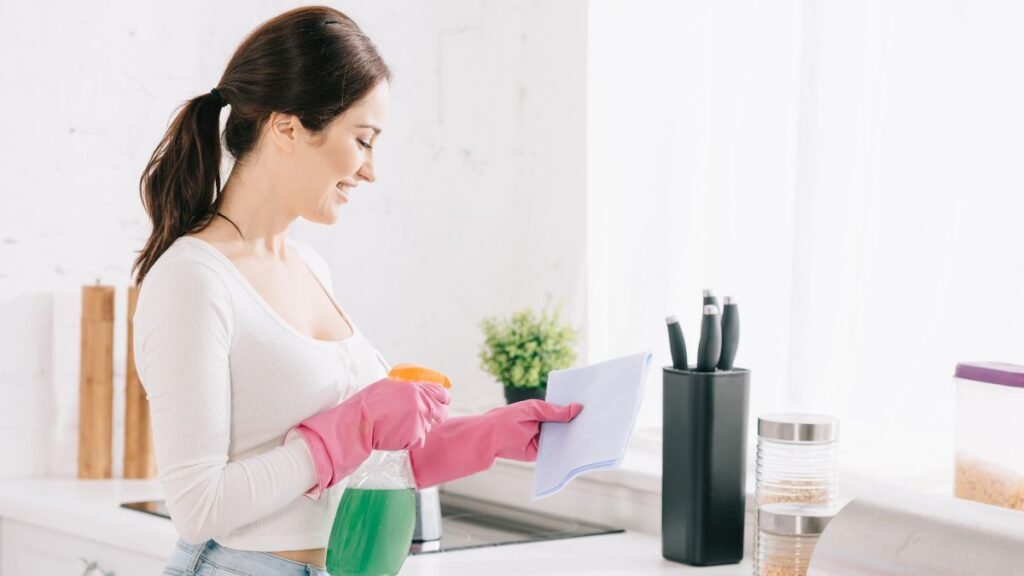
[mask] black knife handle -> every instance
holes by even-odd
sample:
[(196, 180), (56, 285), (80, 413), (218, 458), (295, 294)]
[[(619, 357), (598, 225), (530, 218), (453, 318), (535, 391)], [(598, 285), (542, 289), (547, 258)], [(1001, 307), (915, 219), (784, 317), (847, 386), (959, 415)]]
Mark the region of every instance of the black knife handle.
[(713, 293), (711, 289), (703, 289), (703, 305), (714, 305), (717, 309), (721, 310), (718, 299)]
[(722, 346), (722, 335), (718, 309), (714, 304), (704, 305), (701, 326), (701, 336), (698, 350), (697, 371), (704, 372), (713, 372), (719, 360)]
[(719, 370), (730, 370), (733, 368), (738, 345), (740, 329), (738, 310), (735, 300), (731, 297), (726, 296), (724, 302), (724, 307), (721, 320), (722, 332), (722, 345), (720, 358), (718, 364)]
[(688, 370), (688, 361), (686, 348), (681, 327), (675, 316), (668, 316), (666, 319), (668, 330), (671, 354), (674, 368), (678, 370)]

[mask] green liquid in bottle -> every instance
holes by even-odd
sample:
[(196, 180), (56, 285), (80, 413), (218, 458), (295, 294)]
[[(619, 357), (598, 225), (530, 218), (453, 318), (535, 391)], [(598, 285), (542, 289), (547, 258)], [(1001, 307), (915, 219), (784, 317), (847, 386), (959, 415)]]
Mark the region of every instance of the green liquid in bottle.
[(333, 576), (352, 575), (393, 576), (398, 574), (409, 552), (415, 525), (415, 494), (411, 488), (397, 489), (365, 489), (345, 488), (332, 528), (326, 559), (326, 568)]

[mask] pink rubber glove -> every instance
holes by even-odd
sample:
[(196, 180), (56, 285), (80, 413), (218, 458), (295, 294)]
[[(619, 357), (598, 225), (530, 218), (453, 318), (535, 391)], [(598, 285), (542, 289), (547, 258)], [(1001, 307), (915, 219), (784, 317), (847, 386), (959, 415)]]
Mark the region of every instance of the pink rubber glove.
[(287, 432), (286, 442), (294, 431), (301, 434), (309, 448), (317, 468), (318, 484), (304, 494), (311, 499), (317, 500), (324, 490), (336, 484), (358, 468), (369, 457), (371, 450), (402, 450), (422, 446), (431, 428), (447, 419), (450, 395), (447, 389), (434, 383), (401, 381), (384, 378), (367, 386), (336, 406), (308, 418)]
[(409, 451), (410, 464), (415, 478), (416, 488), (421, 489), (483, 471), (491, 467), (497, 457), (523, 461), (535, 461), (537, 457), (540, 424), (545, 421), (569, 422), (584, 408), (581, 404), (558, 405), (537, 399), (531, 399), (492, 409), (483, 414), (455, 417), (435, 427), (428, 433), (424, 445)]

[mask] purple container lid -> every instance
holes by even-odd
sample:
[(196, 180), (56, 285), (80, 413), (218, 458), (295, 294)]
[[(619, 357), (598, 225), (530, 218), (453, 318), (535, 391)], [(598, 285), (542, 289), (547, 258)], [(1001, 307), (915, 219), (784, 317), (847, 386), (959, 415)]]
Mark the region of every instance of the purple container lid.
[(955, 377), (970, 380), (1013, 387), (1024, 388), (1024, 366), (998, 362), (969, 362), (957, 364)]

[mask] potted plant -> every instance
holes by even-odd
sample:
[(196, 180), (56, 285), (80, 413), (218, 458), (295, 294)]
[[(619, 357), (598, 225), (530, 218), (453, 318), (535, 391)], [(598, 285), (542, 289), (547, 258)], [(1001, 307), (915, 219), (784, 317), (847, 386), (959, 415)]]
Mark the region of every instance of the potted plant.
[(527, 399), (545, 397), (548, 373), (552, 370), (569, 368), (575, 360), (574, 346), (578, 335), (572, 326), (560, 321), (560, 305), (553, 310), (547, 305), (539, 313), (528, 307), (512, 313), (508, 318), (490, 317), (483, 319), (480, 325), (485, 337), (480, 350), (481, 368), (494, 376), (503, 384), (506, 402), (510, 404)]

